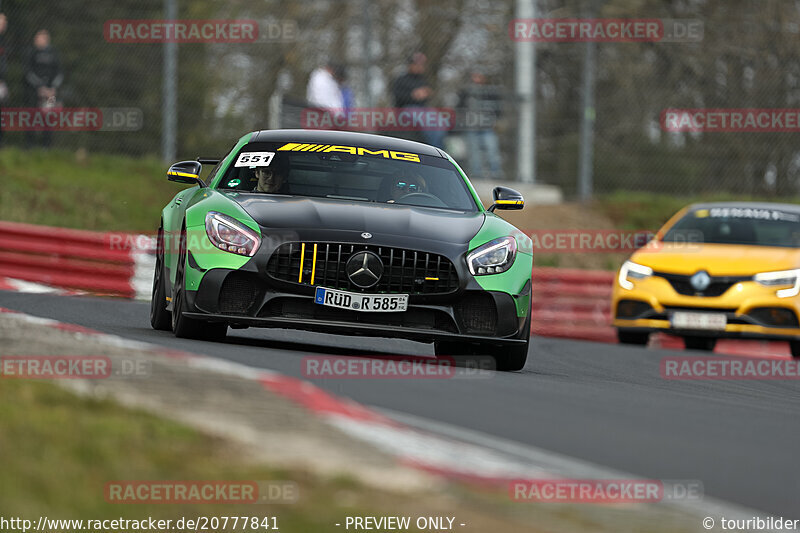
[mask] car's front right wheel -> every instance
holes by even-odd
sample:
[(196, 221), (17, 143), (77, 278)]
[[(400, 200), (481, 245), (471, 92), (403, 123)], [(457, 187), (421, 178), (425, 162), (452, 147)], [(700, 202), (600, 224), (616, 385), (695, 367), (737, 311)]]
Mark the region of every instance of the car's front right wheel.
[(156, 260), (151, 298), (150, 317), (150, 322), (153, 329), (167, 331), (171, 330), (171, 320), (170, 313), (167, 309), (164, 261), (163, 234), (163, 229), (159, 228), (157, 244)]
[(717, 339), (713, 337), (690, 336), (683, 337), (685, 349), (708, 351), (713, 351), (717, 343)]
[(529, 344), (529, 340), (524, 344), (511, 346), (492, 344), (474, 344), (465, 342), (443, 341), (434, 342), (436, 356), (448, 356), (465, 361), (471, 358), (475, 358), (476, 368), (489, 368), (476, 359), (492, 357), (495, 371), (518, 371), (523, 369), (527, 360)]
[(209, 323), (184, 316), (183, 312), (188, 311), (185, 294), (185, 273), (187, 252), (186, 247), (186, 234), (182, 233), (180, 241), (180, 246), (176, 274), (175, 286), (173, 291), (172, 312), (171, 326), (176, 337), (183, 338), (213, 340), (223, 340), (227, 332), (227, 323)]
[(800, 359), (800, 341), (791, 341), (789, 342), (792, 358), (796, 359)]

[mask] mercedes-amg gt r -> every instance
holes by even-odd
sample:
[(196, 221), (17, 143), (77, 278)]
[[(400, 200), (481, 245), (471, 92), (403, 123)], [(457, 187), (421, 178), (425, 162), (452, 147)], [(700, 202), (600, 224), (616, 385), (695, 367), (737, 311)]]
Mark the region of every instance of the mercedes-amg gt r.
[[(168, 180), (195, 185), (178, 193), (162, 211), (150, 320), (154, 329), (171, 330), (179, 337), (221, 338), (229, 327), (287, 328), (342, 334), (403, 338), (434, 343), (436, 355), (492, 355), (499, 370), (518, 370), (526, 364), (530, 333), (532, 250), (530, 238), (494, 213), (494, 209), (522, 209), (523, 197), (511, 188), (495, 188), (493, 205), (486, 210), (463, 171), (448, 154), (432, 146), (383, 136), (343, 132), (296, 130), (273, 130), (250, 133), (242, 137), (224, 158), (179, 162), (167, 171)], [(206, 179), (201, 179), (202, 164), (215, 165)]]

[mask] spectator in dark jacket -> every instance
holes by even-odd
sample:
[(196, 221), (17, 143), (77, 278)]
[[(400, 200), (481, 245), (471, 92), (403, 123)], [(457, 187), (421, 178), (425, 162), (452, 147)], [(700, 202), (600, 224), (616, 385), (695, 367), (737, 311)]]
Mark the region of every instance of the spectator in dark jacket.
[[(409, 57), (407, 72), (395, 79), (392, 88), (395, 106), (398, 110), (407, 109), (424, 108), (433, 94), (433, 90), (429, 83), (425, 74), (427, 66), (427, 58), (422, 52), (416, 52)], [(439, 148), (443, 148), (444, 131), (430, 129), (419, 132), (423, 141)]]
[[(25, 78), (27, 106), (37, 108), (51, 108), (57, 105), (57, 91), (63, 82), (64, 77), (56, 50), (51, 45), (49, 32), (45, 29), (41, 29), (35, 34), (34, 45), (27, 57)], [(41, 137), (41, 145), (48, 148), (52, 141), (52, 131), (44, 131)], [(36, 143), (36, 137), (34, 132), (27, 132), (28, 147)]]

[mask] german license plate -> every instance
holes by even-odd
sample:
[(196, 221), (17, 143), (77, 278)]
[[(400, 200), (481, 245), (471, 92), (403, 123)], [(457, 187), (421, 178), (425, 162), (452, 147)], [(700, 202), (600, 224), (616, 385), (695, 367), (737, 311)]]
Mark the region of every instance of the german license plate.
[(321, 305), (343, 309), (347, 309), (365, 312), (402, 312), (407, 310), (408, 294), (402, 294), (387, 295), (383, 294), (368, 294), (356, 293), (321, 287), (316, 288), (314, 303)]
[(674, 312), (671, 318), (671, 324), (673, 328), (678, 329), (711, 330), (725, 330), (727, 323), (727, 318), (725, 314), (721, 313), (707, 313), (685, 312)]

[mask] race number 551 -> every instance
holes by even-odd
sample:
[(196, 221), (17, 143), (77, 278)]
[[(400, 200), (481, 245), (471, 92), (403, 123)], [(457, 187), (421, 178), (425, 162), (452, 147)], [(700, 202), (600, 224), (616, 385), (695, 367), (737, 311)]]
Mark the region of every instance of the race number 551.
[(243, 166), (252, 167), (262, 167), (269, 166), (275, 154), (274, 152), (249, 152), (245, 153), (241, 153), (238, 158), (235, 164), (235, 167), (245, 167)]

